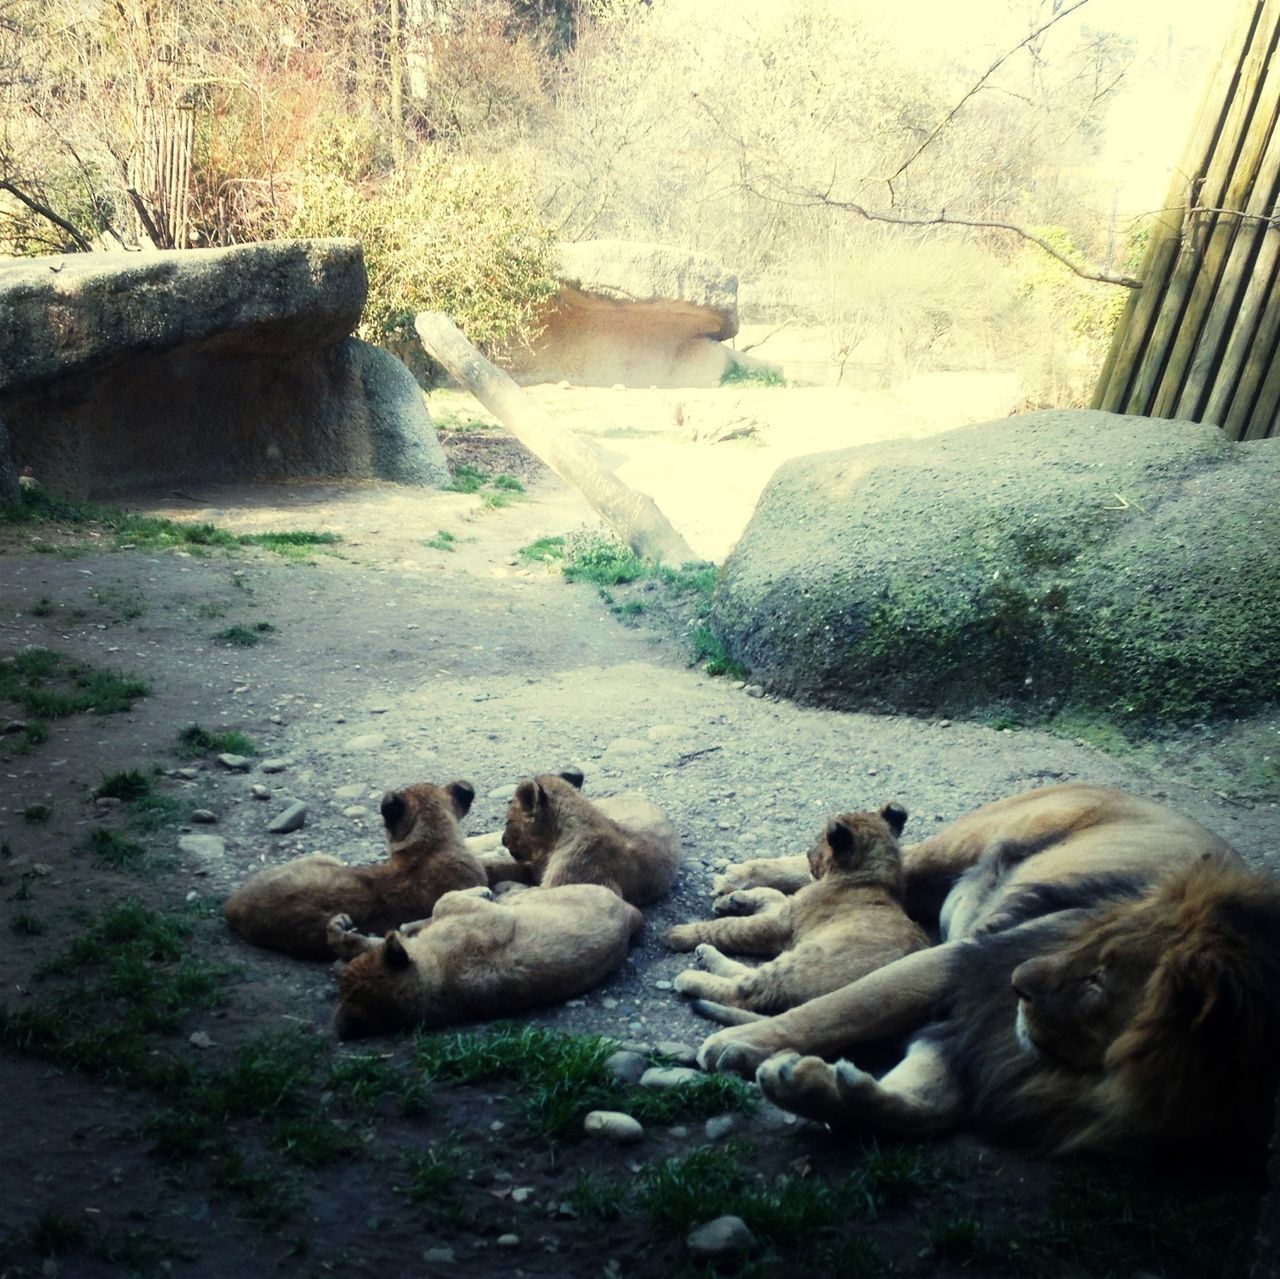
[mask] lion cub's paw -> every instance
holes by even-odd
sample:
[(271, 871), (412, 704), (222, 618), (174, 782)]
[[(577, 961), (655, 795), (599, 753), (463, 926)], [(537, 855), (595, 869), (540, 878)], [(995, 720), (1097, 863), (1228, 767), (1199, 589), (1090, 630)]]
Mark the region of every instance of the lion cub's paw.
[(782, 1107), (813, 1118), (827, 1120), (833, 1105), (837, 1103), (837, 1091), (832, 1067), (820, 1057), (802, 1055), (794, 1050), (773, 1055), (760, 1066), (756, 1074), (757, 1082), (766, 1096)]
[(687, 969), (678, 974), (674, 979), (672, 984), (675, 991), (681, 995), (695, 993), (701, 991), (701, 984), (704, 974), (697, 969)]
[(744, 916), (756, 913), (760, 903), (750, 895), (750, 890), (740, 889), (723, 894), (715, 898), (712, 904), (713, 913), (720, 916)]
[(690, 951), (698, 944), (699, 930), (697, 926), (692, 924), (674, 926), (668, 930), (664, 939), (668, 947), (677, 951)]
[(342, 913), (333, 916), (328, 922), (326, 931), (329, 944), (333, 945), (339, 942), (349, 933), (357, 931), (355, 923), (348, 914)]
[(749, 874), (744, 867), (737, 867), (731, 866), (723, 873), (715, 877), (712, 882), (712, 894), (717, 898), (732, 894), (735, 890), (748, 889), (754, 886)]

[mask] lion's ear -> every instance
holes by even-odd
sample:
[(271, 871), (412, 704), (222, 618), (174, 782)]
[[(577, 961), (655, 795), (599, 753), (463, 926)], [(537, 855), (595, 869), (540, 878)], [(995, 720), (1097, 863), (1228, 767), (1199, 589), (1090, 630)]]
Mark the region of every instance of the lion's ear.
[(852, 863), (856, 853), (854, 833), (845, 823), (834, 819), (827, 826), (825, 836), (835, 861), (839, 866), (846, 867)]
[(567, 782), (577, 789), (581, 789), (585, 779), (584, 774), (579, 770), (572, 769), (559, 772), (559, 777)]
[(908, 816), (907, 809), (897, 802), (889, 802), (880, 811), (880, 815), (889, 827), (895, 838), (901, 835)]
[(446, 789), (451, 798), (456, 815), (460, 819), (466, 816), (470, 809), (475, 797), (475, 790), (473, 785), (466, 781), (458, 780), (448, 784)]
[(515, 800), (525, 811), (532, 811), (545, 802), (545, 792), (541, 784), (534, 780), (526, 780), (518, 785), (515, 794)]
[(393, 930), (387, 934), (381, 952), (384, 965), (393, 970), (403, 970), (411, 965), (411, 960), (399, 932)]

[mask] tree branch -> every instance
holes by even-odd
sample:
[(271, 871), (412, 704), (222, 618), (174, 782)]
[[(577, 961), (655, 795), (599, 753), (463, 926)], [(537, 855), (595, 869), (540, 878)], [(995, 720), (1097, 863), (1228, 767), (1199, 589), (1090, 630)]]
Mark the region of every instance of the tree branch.
[(931, 131), (908, 158), (886, 180), (892, 196), (892, 184), (928, 148), (959, 113), (966, 103), (980, 91), (987, 80), (1011, 57), (1057, 23), (1084, 5), (1089, 0), (1076, 0), (1057, 12), (1047, 21), (1031, 32), (1015, 46), (1001, 54), (950, 110), (940, 123)]
[(65, 231), (84, 252), (92, 252), (92, 245), (72, 224), (45, 205), (20, 189), (8, 180), (0, 180), (0, 190), (8, 193), (33, 212)]

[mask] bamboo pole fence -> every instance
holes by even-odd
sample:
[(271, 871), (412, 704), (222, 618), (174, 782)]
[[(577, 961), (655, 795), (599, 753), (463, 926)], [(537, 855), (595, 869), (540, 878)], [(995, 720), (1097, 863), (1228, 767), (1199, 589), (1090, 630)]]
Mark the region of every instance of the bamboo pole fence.
[(1156, 214), (1139, 276), (1143, 286), (1131, 294), (1099, 379), (1092, 406), (1113, 412), (1216, 423), (1235, 441), (1280, 435), (1280, 52), (1280, 0), (1243, 0), (1226, 43), (1211, 76), (1191, 136), (1162, 209)]

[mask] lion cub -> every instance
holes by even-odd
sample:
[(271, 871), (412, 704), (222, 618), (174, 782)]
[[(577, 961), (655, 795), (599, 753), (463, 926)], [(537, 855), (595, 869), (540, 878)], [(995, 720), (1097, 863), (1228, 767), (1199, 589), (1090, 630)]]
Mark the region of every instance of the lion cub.
[(451, 893), (439, 900), (432, 918), (389, 933), (385, 940), (360, 936), (344, 915), (330, 922), (329, 934), (334, 952), (352, 961), (341, 974), (335, 1031), (344, 1040), (420, 1024), (436, 1028), (453, 1022), (502, 1016), (577, 996), (598, 984), (624, 961), (631, 937), (644, 922), (639, 911), (603, 886), (580, 884), (516, 893), (500, 903), (490, 900), (487, 888)]
[[(906, 915), (902, 904), (905, 882), (898, 839), (908, 814), (899, 804), (888, 804), (879, 813), (851, 812), (833, 819), (808, 854), (813, 880), (790, 897), (771, 887), (734, 892), (715, 901), (716, 910), (736, 915), (671, 928), (665, 939), (674, 950), (697, 949), (698, 958), (708, 971), (687, 970), (675, 978), (675, 990), (698, 998), (692, 1007), (703, 1015), (729, 1025), (754, 1019), (754, 1015), (780, 1012), (841, 987), (890, 962), (929, 945), (927, 934)], [(757, 969), (726, 959), (715, 947), (714, 942), (732, 951), (779, 957)]]
[(333, 957), (327, 938), (327, 923), (336, 913), (345, 912), (361, 927), (379, 932), (430, 914), (443, 893), (486, 884), (486, 876), (479, 860), (466, 846), (459, 825), (474, 800), (474, 788), (466, 781), (453, 781), (445, 787), (424, 783), (386, 792), (380, 804), (390, 852), (388, 861), (352, 867), (322, 853), (301, 857), (257, 874), (227, 900), (223, 913), (233, 929), (250, 943), (301, 958), (328, 959)]
[(580, 793), (584, 774), (574, 770), (558, 774), (542, 774), (520, 783), (510, 804), (502, 842), (515, 862), (528, 870), (533, 881), (545, 888), (582, 883), (604, 885), (633, 905), (645, 905), (667, 894), (681, 863), (677, 833), (664, 811), (639, 795), (627, 794), (592, 802)]

